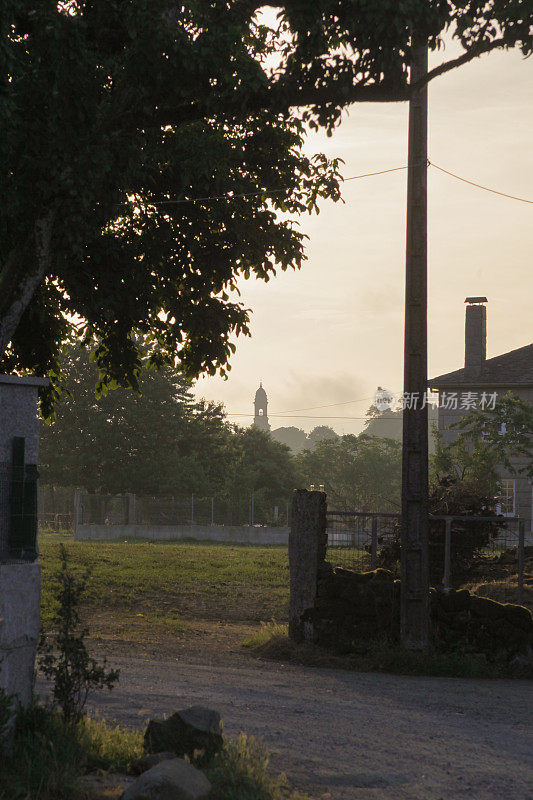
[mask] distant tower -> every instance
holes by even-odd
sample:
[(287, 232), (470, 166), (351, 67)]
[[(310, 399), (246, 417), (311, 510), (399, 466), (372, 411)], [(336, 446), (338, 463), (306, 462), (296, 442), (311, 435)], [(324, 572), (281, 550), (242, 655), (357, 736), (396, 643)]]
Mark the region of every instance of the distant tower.
[(268, 421), (267, 410), (268, 402), (266, 393), (262, 386), (262, 382), (260, 382), (260, 386), (256, 392), (254, 404), (254, 425), (261, 430), (266, 431), (270, 431), (270, 426)]

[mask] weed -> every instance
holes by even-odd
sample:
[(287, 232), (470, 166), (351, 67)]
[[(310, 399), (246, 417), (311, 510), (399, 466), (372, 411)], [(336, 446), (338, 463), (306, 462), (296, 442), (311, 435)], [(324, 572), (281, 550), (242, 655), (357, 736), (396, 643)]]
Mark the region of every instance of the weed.
[(360, 671), (373, 671), (403, 674), (434, 676), (491, 678), (503, 676), (501, 665), (490, 664), (482, 654), (471, 652), (465, 648), (445, 653), (433, 647), (424, 652), (410, 650), (385, 638), (381, 638), (358, 643), (353, 652), (345, 656), (333, 654), (322, 648), (308, 643), (299, 644), (289, 639), (286, 631), (275, 629), (284, 627), (263, 624), (261, 630), (244, 641), (243, 646), (249, 647), (256, 656), (279, 661), (296, 663), (307, 666), (344, 669)]
[(283, 623), (278, 623), (273, 619), (269, 622), (261, 622), (260, 630), (243, 640), (242, 645), (249, 648), (255, 648), (265, 644), (275, 637), (288, 637), (288, 625)]
[(4, 756), (0, 765), (0, 771), (2, 775), (2, 786), (0, 790), (0, 800), (73, 800), (76, 795), (77, 780), (83, 771), (86, 757), (75, 730), (71, 725), (67, 725), (59, 714), (53, 709), (35, 704), (25, 709), (20, 708), (17, 715), (12, 747), (9, 757)]
[(206, 771), (213, 788), (209, 796), (211, 800), (306, 800), (306, 796), (290, 790), (285, 775), (273, 777), (268, 770), (269, 759), (268, 754), (261, 743), (241, 733), (235, 741), (225, 740), (224, 747), (213, 759)]
[(13, 696), (7, 693), (4, 688), (0, 687), (0, 755), (3, 753), (6, 746), (9, 727), (13, 711)]
[(80, 627), (79, 606), (87, 584), (88, 576), (79, 577), (70, 569), (66, 547), (60, 545), (61, 568), (56, 575), (56, 593), (54, 598), (57, 608), (54, 618), (55, 631), (52, 637), (41, 636), (39, 666), (44, 675), (53, 680), (53, 697), (58, 703), (66, 722), (80, 720), (90, 689), (106, 687), (111, 690), (119, 677), (119, 672), (115, 670), (105, 671), (105, 663), (100, 665), (88, 655), (85, 642), (88, 630)]
[(109, 727), (104, 720), (94, 717), (85, 716), (79, 721), (77, 730), (80, 741), (87, 756), (87, 768), (111, 770), (118, 772), (128, 772), (132, 761), (143, 755), (143, 735), (141, 731), (128, 729), (118, 725)]

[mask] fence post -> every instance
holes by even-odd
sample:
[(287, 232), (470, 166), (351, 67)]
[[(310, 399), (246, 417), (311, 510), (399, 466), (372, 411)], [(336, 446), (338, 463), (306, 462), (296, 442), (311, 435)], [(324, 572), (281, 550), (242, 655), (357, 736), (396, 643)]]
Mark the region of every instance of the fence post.
[(525, 520), (519, 518), (518, 527), (519, 525), (518, 534), (518, 604), (522, 606), (523, 600), (524, 569), (525, 532)]
[(191, 498), (191, 524), (194, 524), (194, 493), (192, 493)]
[(444, 577), (443, 582), (445, 590), (450, 588), (450, 576), (451, 554), (451, 537), (452, 519), (448, 517), (445, 521), (445, 543), (444, 566)]
[(136, 524), (136, 495), (133, 493), (126, 493), (126, 524)]
[(302, 489), (294, 492), (292, 501), (291, 524), (289, 536), (290, 599), (289, 618), (289, 636), (296, 641), (302, 641), (304, 637), (304, 627), (300, 617), (304, 611), (314, 606), (317, 591), (318, 571), (325, 559), (327, 544), (326, 519), (326, 494), (319, 492)]
[(78, 530), (78, 526), (82, 523), (81, 513), (82, 509), (81, 491), (77, 488), (74, 493), (73, 514), (73, 531), (75, 538)]
[(377, 555), (378, 533), (378, 515), (372, 516), (371, 541), (371, 568), (372, 570), (376, 569), (377, 565)]
[(253, 528), (254, 522), (254, 492), (252, 492), (251, 495), (251, 525)]
[(211, 524), (213, 527), (214, 523), (214, 497), (212, 497), (211, 500)]

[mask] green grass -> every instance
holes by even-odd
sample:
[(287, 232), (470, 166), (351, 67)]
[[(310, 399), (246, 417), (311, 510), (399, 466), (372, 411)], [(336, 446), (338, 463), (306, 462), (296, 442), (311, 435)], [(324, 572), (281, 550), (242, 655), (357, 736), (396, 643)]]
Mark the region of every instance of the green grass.
[(243, 640), (242, 645), (245, 647), (253, 649), (261, 646), (269, 642), (275, 637), (288, 637), (288, 625), (283, 623), (279, 623), (272, 619), (270, 622), (262, 622), (259, 630)]
[(360, 644), (358, 651), (345, 655), (338, 655), (309, 643), (296, 643), (288, 638), (287, 626), (271, 623), (262, 623), (260, 629), (243, 641), (242, 645), (250, 649), (256, 656), (286, 663), (325, 668), (334, 668), (367, 672), (380, 672), (409, 675), (449, 677), (484, 678), (506, 677), (505, 669), (501, 665), (489, 663), (481, 654), (458, 651), (445, 654), (432, 646), (427, 652), (414, 651), (381, 638)]
[(85, 716), (78, 725), (78, 735), (86, 755), (88, 770), (101, 769), (127, 773), (133, 760), (139, 758), (144, 754), (143, 745), (143, 736), (142, 731), (129, 729), (118, 725), (110, 726), (102, 719), (95, 717)]
[(272, 776), (268, 769), (269, 757), (262, 744), (254, 739), (241, 734), (236, 741), (226, 740), (223, 750), (216, 755), (206, 771), (213, 788), (209, 795), (209, 800), (307, 800), (311, 799), (307, 796), (291, 790), (284, 775)]
[(161, 627), (170, 634), (185, 630), (192, 620), (220, 620), (240, 622), (255, 622), (273, 617), (286, 619), (288, 614), (288, 555), (287, 548), (198, 543), (98, 542), (74, 542), (59, 534), (40, 536), (41, 561), (43, 572), (42, 617), (44, 627), (49, 627), (53, 613), (51, 576), (59, 569), (59, 543), (65, 544), (73, 569), (83, 572), (89, 569), (92, 575), (82, 604), (91, 628), (91, 615), (99, 627), (105, 614), (121, 620), (131, 630), (150, 625)]
[[(82, 788), (81, 779), (84, 774), (97, 771), (124, 773), (130, 772), (132, 762), (143, 754), (143, 733), (139, 730), (132, 730), (118, 726), (109, 726), (102, 720), (86, 717), (76, 724), (67, 725), (53, 708), (36, 704), (25, 710), (19, 710), (12, 754), (8, 754), (0, 749), (0, 800), (80, 800), (88, 795)], [(225, 739), (223, 748), (205, 768), (213, 787), (209, 796), (210, 800), (311, 800), (305, 796), (291, 790), (284, 775), (273, 776), (268, 769), (268, 754), (260, 743), (242, 734), (234, 741)]]

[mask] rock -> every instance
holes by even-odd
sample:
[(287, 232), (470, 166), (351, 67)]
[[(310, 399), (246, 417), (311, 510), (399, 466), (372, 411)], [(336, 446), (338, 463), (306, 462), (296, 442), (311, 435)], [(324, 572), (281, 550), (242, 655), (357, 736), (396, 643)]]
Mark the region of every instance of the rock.
[(494, 620), (503, 617), (505, 613), (503, 605), (493, 600), (475, 595), (471, 595), (470, 600), (470, 610), (473, 616), (478, 617), (485, 618), (489, 620)]
[(216, 711), (199, 706), (195, 706), (184, 710), (176, 712), (165, 721), (150, 720), (147, 727), (144, 738), (144, 745), (147, 753), (152, 754), (168, 751), (180, 757), (187, 755), (193, 760), (195, 751), (204, 750), (207, 756), (211, 756), (221, 748), (223, 743), (222, 734), (222, 724), (220, 716)]
[(211, 789), (211, 784), (204, 774), (183, 759), (174, 758), (165, 760), (145, 772), (130, 785), (124, 793), (122, 800), (202, 800), (207, 797)]
[(530, 611), (523, 606), (508, 603), (503, 604), (503, 608), (506, 621), (527, 633), (533, 633), (533, 617)]
[(501, 564), (505, 564), (510, 565), (516, 563), (517, 559), (517, 551), (515, 550), (507, 549), (500, 554), (499, 560)]
[(131, 766), (132, 774), (139, 775), (150, 769), (165, 760), (177, 758), (175, 753), (168, 751), (165, 751), (143, 756), (132, 762)]
[(444, 590), (435, 592), (439, 603), (446, 612), (460, 612), (468, 610), (470, 606), (470, 594), (467, 589), (457, 590), (450, 589), (452, 590)]

